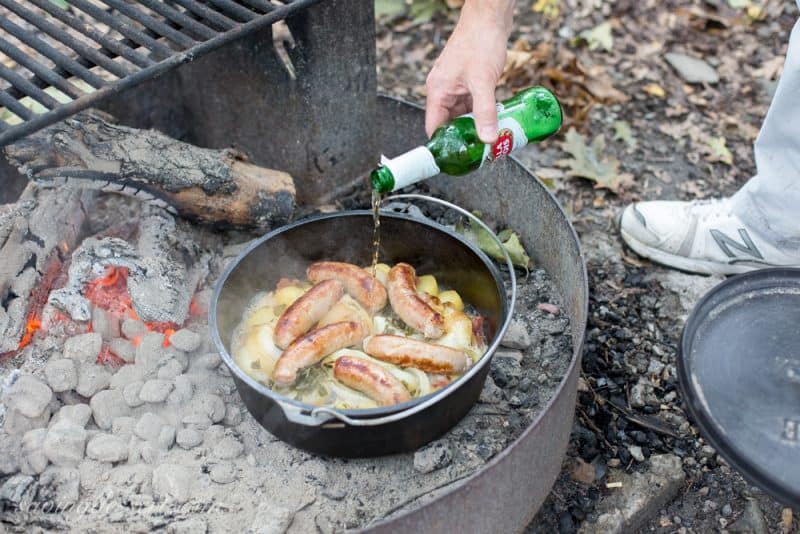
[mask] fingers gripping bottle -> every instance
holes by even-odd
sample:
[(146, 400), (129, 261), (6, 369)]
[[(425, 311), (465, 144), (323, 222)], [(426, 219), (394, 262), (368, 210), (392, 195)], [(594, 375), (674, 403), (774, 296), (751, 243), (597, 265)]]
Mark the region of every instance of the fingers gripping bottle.
[(485, 144), (479, 139), (472, 114), (459, 117), (439, 127), (427, 143), (395, 158), (382, 158), (381, 165), (371, 173), (370, 177), (373, 188), (377, 193), (389, 193), (441, 173), (456, 176), (464, 175), (481, 167), (487, 163), (503, 157), (529, 143), (541, 141), (558, 131), (562, 122), (562, 114), (559, 102), (550, 90), (538, 86), (524, 90), (509, 99), (497, 104), (499, 134), (495, 144)]

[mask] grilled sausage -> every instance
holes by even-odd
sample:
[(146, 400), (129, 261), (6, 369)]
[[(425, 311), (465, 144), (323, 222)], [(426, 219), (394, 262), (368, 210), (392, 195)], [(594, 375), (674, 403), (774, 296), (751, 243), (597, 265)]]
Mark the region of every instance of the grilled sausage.
[(413, 367), (429, 373), (448, 374), (461, 373), (467, 369), (469, 360), (465, 352), (452, 348), (394, 335), (378, 335), (367, 337), (363, 344), (365, 352), (377, 359), (404, 367)]
[(294, 340), (312, 328), (333, 306), (336, 302), (340, 300), (344, 292), (344, 287), (340, 281), (329, 280), (317, 284), (292, 303), (281, 315), (278, 319), (275, 328), (275, 342), (278, 347), (285, 348), (291, 344)]
[(390, 270), (388, 278), (388, 294), (392, 308), (405, 323), (416, 330), (422, 332), (425, 337), (434, 339), (441, 337), (444, 333), (444, 317), (436, 311), (422, 298), (416, 293), (416, 274), (414, 269), (411, 265), (404, 263), (398, 263)]
[(374, 276), (365, 270), (355, 265), (341, 262), (329, 262), (325, 261), (311, 264), (307, 269), (306, 273), (308, 278), (313, 284), (325, 280), (338, 280), (344, 285), (346, 292), (354, 298), (372, 314), (376, 313), (386, 305), (387, 299), (386, 289)]
[(334, 377), (347, 386), (363, 393), (384, 407), (408, 401), (411, 397), (404, 385), (388, 371), (379, 365), (365, 359), (347, 356), (340, 356), (336, 361), (333, 369)]
[(273, 375), (273, 379), (276, 384), (285, 386), (292, 385), (297, 379), (297, 373), (302, 369), (314, 365), (325, 357), (338, 350), (356, 345), (361, 342), (368, 333), (360, 322), (338, 322), (311, 331), (292, 342), (286, 349), (276, 363)]

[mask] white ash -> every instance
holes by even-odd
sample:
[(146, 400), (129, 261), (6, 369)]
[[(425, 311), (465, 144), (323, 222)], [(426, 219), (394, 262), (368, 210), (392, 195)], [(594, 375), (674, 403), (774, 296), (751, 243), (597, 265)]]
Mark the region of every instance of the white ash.
[(148, 331), (145, 323), (139, 320), (127, 318), (121, 322), (121, 332), (124, 337), (131, 340), (143, 335)]
[(172, 381), (158, 379), (151, 379), (144, 383), (139, 393), (139, 398), (146, 403), (159, 403), (166, 400), (173, 387)]
[(25, 374), (18, 377), (16, 381), (8, 388), (5, 391), (2, 399), (8, 409), (15, 410), (25, 417), (33, 419), (41, 416), (52, 399), (53, 392), (47, 385), (38, 379), (30, 375)]
[(89, 403), (92, 410), (94, 423), (101, 429), (108, 431), (111, 427), (114, 419), (118, 417), (130, 414), (130, 409), (125, 402), (121, 392), (115, 388), (110, 390), (104, 390), (94, 395)]
[(104, 340), (109, 340), (120, 336), (120, 322), (112, 314), (101, 308), (95, 306), (92, 312), (92, 316), (91, 323), (93, 332), (99, 333)]
[(67, 419), (58, 422), (48, 429), (47, 434), (42, 445), (44, 453), (50, 462), (57, 465), (75, 466), (84, 458), (85, 447), (87, 436), (87, 431), (83, 427)]
[(144, 383), (142, 380), (138, 380), (129, 383), (123, 387), (123, 397), (126, 403), (129, 407), (134, 408), (143, 405), (145, 401), (141, 399), (139, 395)]
[(79, 394), (85, 397), (91, 397), (100, 391), (108, 387), (110, 383), (112, 375), (105, 366), (94, 363), (80, 363), (78, 370), (78, 379), (75, 391)]
[(209, 472), (210, 480), (219, 484), (229, 484), (237, 479), (237, 468), (235, 464), (231, 462), (225, 461), (212, 465)]
[[(551, 397), (571, 358), (568, 324), (562, 315), (556, 323), (535, 305), (542, 301), (557, 302), (549, 283), (542, 273), (534, 270), (520, 285), (519, 316), (528, 326), (530, 346), (523, 350), (503, 349), (494, 362), (480, 401), (460, 424), (435, 443), (417, 452), (379, 458), (350, 460), (319, 457), (288, 446), (262, 429), (245, 409), (219, 356), (211, 352), (207, 326), (197, 321), (186, 328), (202, 339), (193, 353), (185, 343), (164, 349), (164, 335), (144, 330), (141, 321), (123, 320), (119, 334), (128, 340), (140, 339), (132, 361), (113, 373), (107, 386), (86, 400), (72, 391), (56, 392), (54, 400), (36, 421), (10, 409), (16, 428), (30, 426), (12, 439), (31, 442), (29, 450), (20, 446), (19, 465), (27, 463), (26, 472), (41, 473), (57, 463), (79, 478), (79, 504), (86, 507), (65, 512), (58, 521), (100, 531), (113, 527), (128, 531), (164, 530), (170, 532), (193, 527), (212, 532), (281, 529), (289, 528), (289, 532), (338, 531), (363, 527), (388, 515), (412, 509), (446, 490), (483, 465), (519, 435)], [(35, 499), (40, 489), (67, 502), (74, 495), (72, 478), (49, 475), (44, 489), (38, 476), (7, 486), (9, 479), (0, 478), (0, 490), (19, 497), (16, 502)], [(170, 390), (162, 402), (144, 402), (139, 398), (145, 382), (166, 381)], [(70, 352), (73, 362), (93, 364), (100, 350), (80, 351), (87, 345), (73, 342)], [(90, 416), (85, 428), (74, 421), (78, 413), (60, 412), (58, 403), (79, 403)], [(137, 428), (147, 412), (158, 419), (153, 429)], [(197, 513), (180, 507), (180, 502), (207, 510), (199, 523)], [(39, 358), (37, 366), (27, 370), (42, 377), (47, 358)], [(41, 520), (55, 521), (56, 514), (41, 514)], [(155, 506), (166, 506), (166, 513), (152, 513)], [(50, 428), (45, 428), (52, 412), (57, 414)], [(56, 349), (48, 355), (55, 360), (61, 356)]]
[(201, 343), (202, 339), (197, 333), (187, 329), (182, 329), (175, 332), (170, 338), (170, 343), (176, 348), (185, 352), (193, 352), (199, 348)]
[(16, 436), (20, 436), (33, 429), (45, 427), (49, 421), (51, 414), (49, 405), (41, 415), (35, 418), (28, 418), (15, 409), (8, 408), (5, 413), (5, 419), (3, 427), (3, 431), (7, 434)]
[(92, 416), (92, 411), (89, 405), (83, 404), (77, 404), (73, 405), (65, 405), (54, 415), (50, 422), (51, 427), (57, 423), (65, 420), (85, 428)]
[(131, 363), (135, 360), (136, 348), (132, 341), (122, 338), (117, 337), (110, 340), (108, 344), (109, 350), (127, 363)]
[(20, 470), (21, 438), (4, 434), (0, 436), (0, 475), (7, 475), (14, 474)]
[(33, 475), (42, 473), (46, 468), (49, 462), (44, 450), (44, 442), (48, 432), (45, 428), (31, 430), (22, 437), (19, 461), (19, 469), (21, 473), (28, 475)]
[(73, 360), (77, 363), (91, 363), (95, 362), (102, 348), (102, 337), (98, 332), (93, 332), (72, 337), (67, 340), (64, 346), (63, 353), (64, 357)]
[(91, 438), (86, 445), (86, 454), (88, 458), (102, 462), (116, 463), (127, 459), (128, 455), (128, 442), (117, 436), (113, 435), (100, 433)]
[(61, 359), (50, 360), (44, 370), (45, 377), (52, 390), (57, 393), (72, 390), (77, 386), (78, 380), (77, 369), (74, 360), (65, 358)]

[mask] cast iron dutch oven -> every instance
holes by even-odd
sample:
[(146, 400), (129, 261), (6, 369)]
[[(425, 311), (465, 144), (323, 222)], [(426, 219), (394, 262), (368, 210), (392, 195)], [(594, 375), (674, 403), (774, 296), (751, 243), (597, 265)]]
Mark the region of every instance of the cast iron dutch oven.
[(490, 367), (489, 363), (509, 322), (515, 294), (514, 282), (509, 297), (498, 270), (485, 254), (458, 234), (436, 223), (402, 214), (382, 213), (380, 261), (387, 263), (407, 262), (416, 267), (418, 272), (433, 275), (443, 284), (456, 290), (487, 319), (489, 346), (486, 354), (461, 377), (440, 391), (394, 406), (360, 410), (340, 410), (316, 407), (279, 395), (246, 374), (235, 364), (230, 352), (232, 334), (246, 307), (257, 292), (272, 289), (281, 277), (304, 278), (305, 268), (311, 262), (322, 260), (343, 261), (362, 265), (370, 262), (372, 247), (372, 211), (351, 211), (314, 217), (277, 229), (254, 242), (227, 267), (216, 286), (210, 312), (212, 336), (224, 362), (230, 369), (239, 393), (252, 416), (273, 435), (297, 447), (320, 454), (350, 457), (372, 456), (413, 450), (443, 434), (458, 422), (477, 400)]

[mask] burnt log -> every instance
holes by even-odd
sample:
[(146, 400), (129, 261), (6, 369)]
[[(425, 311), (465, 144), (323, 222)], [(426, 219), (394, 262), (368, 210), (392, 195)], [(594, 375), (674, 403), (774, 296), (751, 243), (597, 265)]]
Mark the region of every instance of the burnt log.
[(137, 129), (115, 124), (111, 115), (90, 109), (14, 143), (5, 149), (8, 159), (24, 175), (41, 187), (50, 188), (71, 183), (83, 188), (119, 193), (136, 197), (187, 219), (224, 227), (265, 229), (288, 222), (294, 214), (296, 193), (292, 178), (286, 173), (249, 164), (241, 153), (231, 149), (222, 150), (201, 148), (171, 138), (158, 131)]
[(0, 356), (19, 349), (32, 323), (39, 320), (41, 312), (56, 278), (61, 272), (61, 268), (80, 237), (87, 211), (92, 209), (95, 193), (68, 187), (57, 190), (43, 190), (29, 183), (16, 204), (0, 205)]

